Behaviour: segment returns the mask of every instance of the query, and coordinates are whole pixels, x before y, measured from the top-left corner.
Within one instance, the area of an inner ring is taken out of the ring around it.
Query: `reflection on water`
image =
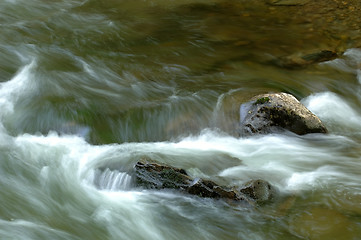
[[[351,1],[311,1],[301,6],[285,6],[266,1],[181,0],[127,1],[66,0],[49,2],[44,0],[7,0],[0,3],[0,186],[2,206],[0,210],[0,235],[4,238],[35,239],[356,239],[360,236],[360,171],[361,137],[360,50],[358,29],[361,23],[356,13],[361,6]],[[191,176],[214,180],[226,185],[239,185],[251,179],[265,179],[280,189],[280,198],[273,204],[251,209],[211,200],[182,195],[176,192],[133,190],[130,172],[135,162],[144,155],[186,170]],[[325,122],[330,134],[325,136],[315,134],[302,137],[290,134],[239,138],[235,130],[238,126],[240,105],[256,94],[277,91],[292,93]],[[300,63],[303,56],[316,55],[325,49],[338,55],[337,59],[322,63],[309,63],[289,68],[284,59]],[[100,174],[99,169],[108,169]]]

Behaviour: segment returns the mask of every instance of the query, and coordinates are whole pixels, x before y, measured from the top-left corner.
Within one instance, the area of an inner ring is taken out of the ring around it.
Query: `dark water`
[[[309,239],[359,239],[361,235],[361,164],[360,160],[361,126],[361,49],[349,49],[336,60],[299,69],[283,69],[274,62],[280,57],[323,46],[328,41],[308,33],[308,25],[295,25],[278,16],[276,10],[257,1],[201,1],[193,0],[171,1],[94,1],[60,0],[51,2],[43,0],[5,0],[0,3],[0,164],[0,238],[5,239]],[[164,191],[142,191],[131,188],[132,178],[128,173],[136,161],[144,155],[186,170],[191,176],[207,178],[229,185],[240,185],[250,179],[263,178],[280,189],[281,199],[272,204],[250,209],[246,207]],[[299,99],[324,122],[330,133],[326,135],[275,135],[239,138],[234,130],[239,118],[239,104],[256,94],[277,91],[289,92]],[[99,173],[97,169],[106,166],[116,166],[119,170]]]

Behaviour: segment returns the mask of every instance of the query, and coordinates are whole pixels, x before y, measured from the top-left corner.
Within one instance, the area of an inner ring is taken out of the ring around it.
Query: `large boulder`
[[[251,181],[245,185],[237,188],[235,187],[228,187],[222,186],[212,181],[199,178],[193,179],[187,174],[185,170],[159,163],[147,158],[143,158],[135,164],[135,181],[136,187],[139,187],[147,189],[169,189],[178,190],[190,194],[205,198],[223,199],[229,201],[244,203],[248,205],[253,205],[257,203],[262,203],[267,201],[273,199],[275,191],[274,187],[267,182],[262,180]]]
[[[241,136],[272,133],[288,130],[297,134],[302,135],[310,133],[327,133],[327,129],[318,117],[309,110],[293,96],[286,93],[273,93],[267,94],[257,95],[248,102],[241,105],[240,108],[240,127],[239,131]]]

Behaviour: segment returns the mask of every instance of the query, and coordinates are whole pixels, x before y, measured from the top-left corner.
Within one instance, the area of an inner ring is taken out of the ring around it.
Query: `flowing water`
[[[361,239],[361,49],[349,49],[336,60],[299,69],[288,70],[272,64],[272,58],[290,54],[303,47],[319,47],[323,42],[303,39],[307,26],[290,24],[268,15],[268,7],[247,1],[185,0],[101,0],[1,0],[0,8],[0,239],[263,239]],[[280,199],[273,203],[251,208],[218,200],[202,199],[172,191],[156,191],[137,189],[133,187],[132,168],[138,159],[145,156],[184,169],[193,177],[201,177],[236,187],[252,179],[264,179],[279,189]],[[312,134],[300,136],[287,133],[240,138],[235,131],[239,117],[239,104],[255,94],[282,91],[293,94],[321,119],[330,131],[328,135]]]

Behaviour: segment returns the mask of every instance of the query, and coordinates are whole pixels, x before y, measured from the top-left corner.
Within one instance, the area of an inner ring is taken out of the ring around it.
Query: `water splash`
[[[24,92],[30,92],[34,87],[34,83],[32,80],[33,75],[33,71],[36,66],[36,61],[34,58],[30,63],[21,68],[15,76],[10,80],[6,82],[0,84],[0,107],[2,110],[0,114],[0,119],[7,115],[14,113],[14,105],[20,98]]]
[[[131,188],[132,184],[132,178],[129,174],[125,172],[121,172],[117,170],[111,170],[108,168],[103,171],[97,174],[98,176],[96,177],[95,184],[96,185],[102,190],[117,191],[124,190],[128,190]]]
[[[334,93],[330,92],[324,92],[320,93],[314,94],[302,100],[303,104],[320,118],[325,123],[327,128],[333,132],[340,134],[341,133],[352,133],[359,132],[359,129],[361,129],[361,112],[359,111],[345,100],[338,95]]]

